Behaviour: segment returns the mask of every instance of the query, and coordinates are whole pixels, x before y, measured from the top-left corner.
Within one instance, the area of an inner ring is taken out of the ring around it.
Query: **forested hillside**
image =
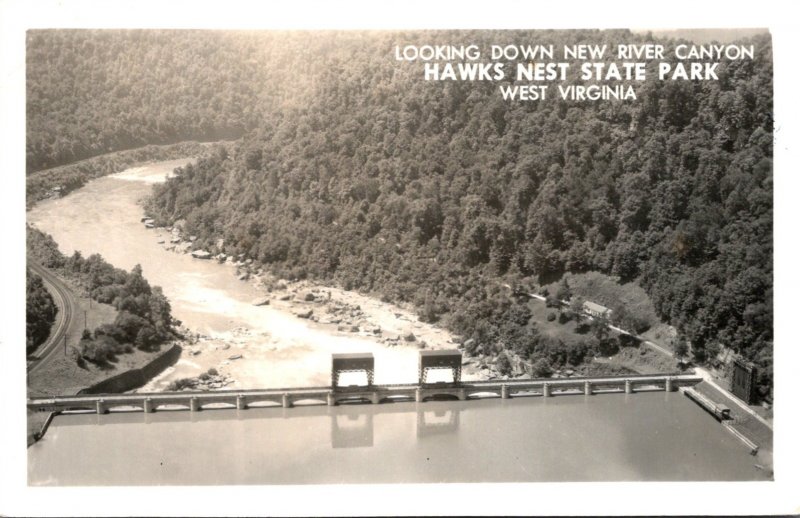
[[[292,67],[267,69],[263,63],[285,61],[284,56],[302,54],[302,41],[294,40],[290,49],[278,35],[202,31],[94,30],[33,30],[27,32],[27,173],[102,154],[152,144],[165,144],[188,140],[216,140],[240,137],[245,129],[257,126],[267,108],[278,106],[286,100],[282,92],[293,72]]]
[[[52,296],[45,287],[41,277],[30,270],[27,270],[26,281],[26,349],[29,354],[47,339],[56,316],[58,310]]]
[[[438,320],[491,351],[513,350],[531,363],[560,357],[550,352],[567,346],[540,338],[523,305],[513,302],[503,284],[531,286],[557,279],[563,272],[600,271],[644,286],[662,318],[675,325],[690,342],[695,359],[703,362],[722,343],[762,366],[761,393],[768,396],[771,385],[772,337],[772,52],[769,36],[753,37],[757,59],[721,63],[718,81],[653,81],[637,86],[637,101],[570,102],[552,98],[538,102],[503,101],[494,82],[423,82],[420,65],[393,61],[393,45],[433,43],[622,43],[648,40],[625,31],[344,33],[92,33],[55,34],[44,31],[29,35],[29,168],[56,164],[108,150],[174,139],[244,135],[237,145],[222,147],[156,190],[147,210],[164,225],[183,218],[198,247],[216,252],[217,238],[224,238],[224,253],[244,254],[281,275],[335,281],[346,287],[380,293],[389,300],[414,302],[426,320]]]

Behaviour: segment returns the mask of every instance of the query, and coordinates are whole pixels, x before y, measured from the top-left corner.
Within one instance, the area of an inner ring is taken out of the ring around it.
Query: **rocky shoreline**
[[[140,221],[155,233],[158,244],[167,251],[190,255],[196,259],[214,261],[234,268],[234,277],[239,281],[252,283],[264,296],[251,301],[253,306],[268,306],[291,314],[333,334],[363,337],[389,348],[403,346],[421,349],[464,349],[464,339],[452,334],[438,325],[421,322],[412,309],[378,301],[370,297],[338,288],[318,285],[308,281],[296,281],[277,278],[243,255],[236,257],[223,253],[224,241],[220,239],[210,251],[195,247],[197,237],[183,232],[184,222],[180,220],[170,227],[158,227],[153,219],[145,216]],[[529,376],[526,364],[518,358],[511,357],[512,375],[502,375],[495,368],[495,358],[486,354],[465,358],[462,372],[465,378],[473,380],[505,379]],[[196,345],[186,349],[190,358],[201,353],[204,342],[213,338],[186,330],[186,335],[192,338]],[[214,348],[218,349],[220,345],[215,343]]]
[[[240,281],[250,283],[264,295],[252,300],[252,306],[267,306],[294,316],[330,334],[365,338],[387,348],[412,347],[419,349],[458,349],[463,351],[469,342],[452,334],[438,325],[421,322],[412,308],[382,302],[368,296],[334,287],[322,286],[306,280],[298,281],[277,278],[243,254],[236,257],[224,253],[224,242],[221,238],[209,251],[195,246],[197,238],[184,232],[184,222],[180,219],[173,227],[158,227],[153,219],[145,216],[140,221],[155,233],[158,244],[168,251],[190,255],[198,260],[214,261],[233,268],[233,276]],[[497,356],[481,353],[474,356],[464,355],[462,377],[468,380],[499,380],[532,377],[531,365],[510,351],[506,351],[510,366],[510,374],[501,374],[496,367]],[[229,341],[183,330],[192,342],[186,353],[191,360],[205,351],[227,350],[232,344],[246,348],[248,329],[239,329]],[[560,378],[587,375],[588,365],[578,367],[556,370],[551,377]],[[243,357],[233,355],[218,364],[221,368]],[[229,378],[228,384],[238,388],[235,380]]]

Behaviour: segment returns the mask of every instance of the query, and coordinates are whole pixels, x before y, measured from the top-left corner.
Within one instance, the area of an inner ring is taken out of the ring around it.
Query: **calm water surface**
[[[651,392],[628,395],[617,394],[519,398],[511,400],[449,401],[373,405],[317,406],[232,410],[176,411],[151,414],[133,413],[67,415],[56,417],[43,440],[28,449],[30,485],[160,485],[448,482],[766,480],[766,475],[754,466],[755,458],[715,420],[680,393]]]

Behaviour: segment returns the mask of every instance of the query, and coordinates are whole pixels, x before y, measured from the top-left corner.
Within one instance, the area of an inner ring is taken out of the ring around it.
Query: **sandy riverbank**
[[[421,322],[410,309],[382,302],[368,296],[337,288],[318,285],[306,281],[292,282],[272,279],[268,274],[251,277],[247,282],[264,294],[251,302],[253,312],[261,311],[274,324],[272,328],[237,327],[229,331],[204,334],[187,331],[190,343],[179,362],[140,390],[165,390],[169,383],[184,377],[195,377],[212,368],[229,379],[224,388],[278,387],[327,385],[330,381],[330,354],[337,352],[372,352],[376,358],[376,383],[410,382],[416,380],[418,351],[424,349],[450,349],[459,347],[459,338],[437,325]],[[488,379],[499,375],[488,365],[467,359],[462,376],[466,380]],[[359,374],[343,376],[343,384],[364,382]],[[447,379],[447,372],[432,372],[430,380]],[[286,332],[292,332],[292,338],[287,339]],[[268,291],[267,285],[278,285]]]

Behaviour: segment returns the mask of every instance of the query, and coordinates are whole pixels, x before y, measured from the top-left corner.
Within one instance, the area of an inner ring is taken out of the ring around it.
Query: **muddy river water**
[[[53,236],[63,253],[70,255],[77,250],[85,256],[97,252],[116,267],[128,270],[139,263],[151,285],[161,286],[171,303],[173,315],[187,327],[208,337],[195,351],[198,355],[185,354],[180,361],[144,389],[163,390],[168,382],[181,377],[196,376],[211,366],[228,375],[236,382],[228,388],[290,387],[328,384],[330,380],[330,354],[334,352],[373,352],[377,361],[376,383],[393,383],[413,381],[416,375],[418,347],[409,345],[387,348],[365,334],[338,333],[298,318],[290,312],[269,306],[254,306],[252,302],[265,294],[251,283],[236,280],[234,265],[196,259],[189,255],[166,250],[158,241],[169,241],[170,233],[147,228],[140,222],[144,213],[140,201],[149,194],[153,184],[161,181],[176,167],[186,162],[178,160],[133,169],[95,180],[64,198],[47,200],[34,207],[28,214],[28,222]],[[240,355],[241,359],[230,362],[229,357]],[[362,304],[378,303],[358,298]]]
[[[549,398],[356,405],[190,412],[120,413],[105,415],[64,415],[56,417],[43,440],[29,448],[29,483],[38,485],[241,484],[284,483],[637,480],[767,480],[745,448],[717,422],[680,393],[651,392],[626,395],[562,396]],[[142,226],[140,200],[182,160],[130,170],[94,181],[63,198],[41,202],[29,212],[27,221],[53,236],[63,252],[99,253],[117,267],[128,269],[139,263],[151,284],[161,286],[172,305],[174,315],[190,329],[208,336],[196,356],[187,355],[145,389],[161,390],[176,377],[196,375],[213,365],[236,381],[232,388],[327,385],[331,352],[372,352],[376,358],[378,383],[409,382],[416,377],[417,347],[411,344],[389,347],[367,336],[335,332],[272,306],[253,306],[251,301],[265,294],[250,283],[236,280],[233,265],[201,260],[166,250],[158,241],[170,235]]]

